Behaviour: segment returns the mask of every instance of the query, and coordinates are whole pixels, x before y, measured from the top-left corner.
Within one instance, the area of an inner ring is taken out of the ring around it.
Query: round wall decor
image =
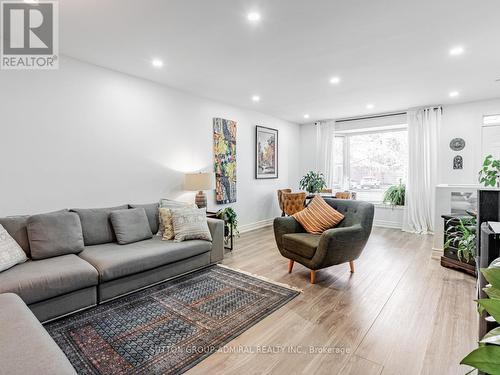
[[[455,138],[451,140],[450,144],[450,148],[454,151],[460,151],[464,149],[465,147],[465,140],[461,138]]]

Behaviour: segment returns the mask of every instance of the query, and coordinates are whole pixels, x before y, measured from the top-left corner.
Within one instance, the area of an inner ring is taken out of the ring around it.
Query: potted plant
[[[237,214],[233,208],[229,207],[217,211],[216,216],[219,219],[224,220],[225,224],[224,235],[226,239],[226,243],[231,231],[231,226],[233,229],[233,234],[239,237],[238,224],[238,219]]]
[[[324,177],[322,173],[315,172],[310,170],[300,181],[299,185],[301,189],[306,190],[310,194],[319,193],[322,189],[326,188],[326,182]]]
[[[496,327],[487,333],[479,342],[479,347],[467,355],[460,363],[471,366],[478,370],[491,375],[500,375],[500,327]],[[477,299],[478,309],[481,316],[485,312],[490,315],[487,319],[490,321],[500,322],[500,260],[496,259],[487,269],[481,269],[481,272],[489,283],[487,287],[483,289],[489,298]]]
[[[394,185],[388,188],[384,194],[383,202],[387,204],[389,204],[393,206],[404,206],[405,204],[405,194],[406,186],[400,180],[398,185]]]
[[[479,182],[484,184],[487,188],[488,186],[495,187],[500,187],[500,159],[493,159],[493,155],[488,155],[483,162],[483,166],[479,173]]]
[[[471,264],[475,264],[476,248],[476,231],[477,219],[473,217],[468,218],[454,218],[447,221],[447,228],[445,231],[445,235],[447,239],[444,245],[444,249],[450,252],[450,251],[462,262]]]

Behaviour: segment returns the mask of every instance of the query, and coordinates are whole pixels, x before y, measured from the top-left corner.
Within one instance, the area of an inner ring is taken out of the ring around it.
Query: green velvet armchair
[[[354,262],[360,255],[366,244],[371,232],[374,214],[374,205],[367,202],[328,198],[324,200],[336,210],[342,213],[345,217],[339,225],[320,234],[310,234],[292,217],[279,217],[274,220],[274,230],[276,243],[281,254],[289,260],[288,273],[292,272],[294,262],[298,262],[311,270],[310,276],[311,284],[315,283],[317,270],[335,265],[349,262],[351,272],[354,272]]]

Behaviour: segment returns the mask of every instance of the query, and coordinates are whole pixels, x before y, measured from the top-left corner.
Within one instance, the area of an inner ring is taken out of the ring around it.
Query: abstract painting
[[[269,179],[278,178],[278,130],[260,126],[256,126],[256,179]]]
[[[236,202],[237,195],[236,180],[236,138],[237,122],[218,118],[213,118],[214,161],[216,192],[216,204],[223,204]]]

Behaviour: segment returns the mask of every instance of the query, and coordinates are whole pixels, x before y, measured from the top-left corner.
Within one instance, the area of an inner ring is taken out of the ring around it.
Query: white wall
[[[274,217],[279,214],[275,190],[279,188],[296,187],[299,176],[297,168],[299,161],[299,126],[256,112],[241,109],[194,96],[147,81],[64,57],[59,71],[0,71],[0,177],[0,216],[37,213],[71,207],[102,207],[126,203],[153,202],[164,196],[189,201],[194,200],[194,193],[186,193],[182,187],[185,172],[212,169],[212,117],[220,117],[238,121],[237,153],[238,202],[232,205],[240,215],[240,224],[246,225]],[[279,129],[279,180],[254,180],[255,124]],[[215,210],[214,193],[208,193],[209,209]]]
[[[438,184],[477,184],[477,176],[484,156],[481,150],[483,116],[500,114],[500,99],[492,99],[490,100],[443,106],[442,126],[440,130],[438,155],[439,161]],[[301,158],[300,171],[300,176],[312,169],[315,169],[315,158],[316,136],[315,125],[311,124],[300,125],[301,142],[300,147]],[[400,227],[402,222],[402,210],[395,210],[377,205],[375,211],[375,225],[389,227]],[[466,142],[466,148],[459,152],[452,151],[449,147],[450,140],[458,137],[463,138]],[[453,157],[458,154],[463,157],[464,168],[460,170],[453,170]]]
[[[483,115],[500,115],[500,99],[492,99],[490,100],[443,106],[442,126],[440,130],[439,149],[439,174],[438,184],[477,184],[477,174],[481,165],[483,157],[481,150]],[[314,168],[315,162],[316,133],[314,124],[306,124],[300,126],[301,141],[300,148],[301,153],[300,174]],[[459,152],[452,151],[448,146],[451,140],[458,137],[463,138],[466,142],[466,148]],[[462,155],[465,167],[461,170],[453,170],[453,159],[456,154]]]
[[[439,179],[438,183],[445,184],[476,184],[477,180],[478,172],[481,166],[483,157],[481,150],[482,139],[481,134],[483,120],[483,116],[490,115],[500,114],[500,98],[491,100],[445,106],[443,109],[442,126],[440,130],[439,151]],[[449,148],[449,144],[452,139],[458,137],[463,138],[467,144],[463,151],[457,152],[453,151]],[[453,170],[453,157],[458,154],[462,155],[464,163],[464,170]]]

